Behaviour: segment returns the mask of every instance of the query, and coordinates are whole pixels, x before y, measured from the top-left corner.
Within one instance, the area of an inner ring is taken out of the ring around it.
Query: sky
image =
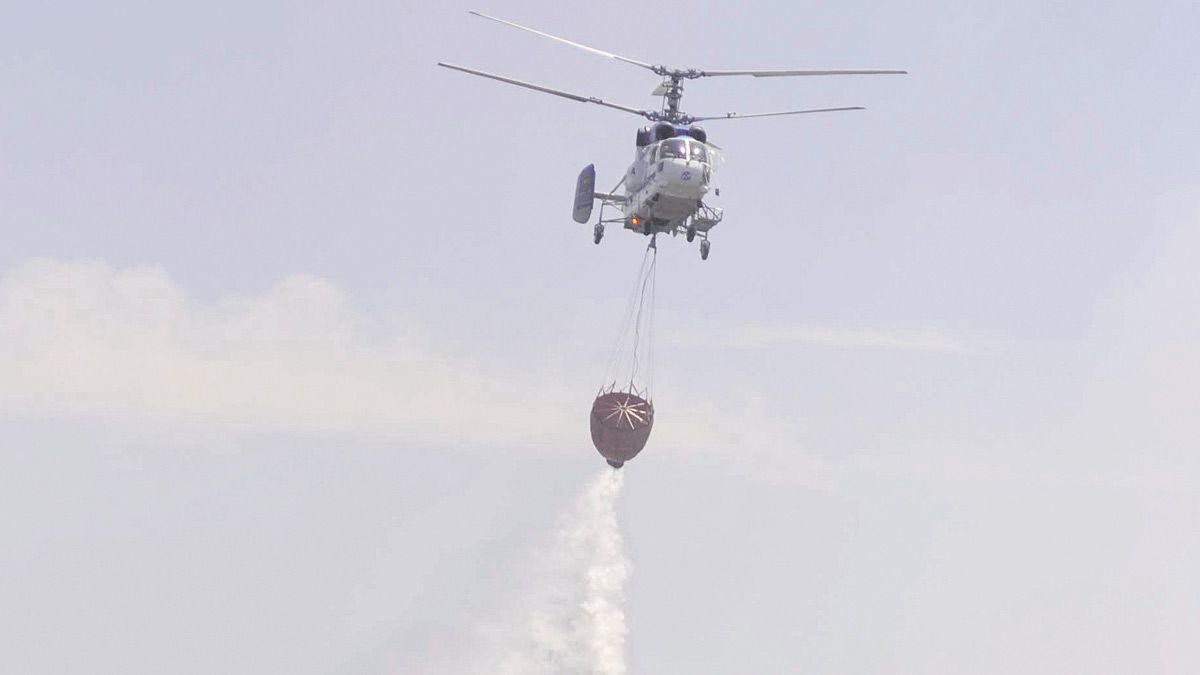
[[[539,581],[522,564],[603,466],[587,435],[585,413],[600,383],[645,239],[612,230],[599,247],[569,213],[577,172],[595,162],[601,187],[615,183],[631,159],[638,118],[436,68],[444,60],[638,107],[653,107],[654,75],[470,16],[472,8],[633,58],[684,68],[907,68],[909,76],[688,81],[682,107],[695,115],[862,104],[863,112],[707,123],[726,156],[710,259],[680,239],[659,242],[654,431],[646,450],[627,467],[615,511],[632,566],[626,591],[628,673],[820,673],[1193,673],[1200,669],[1200,487],[1200,351],[1200,188],[1195,3],[678,3],[208,3],[192,6],[123,2],[14,4],[0,9],[0,552],[0,660],[10,672],[468,673],[484,622],[512,611],[514,589]]]

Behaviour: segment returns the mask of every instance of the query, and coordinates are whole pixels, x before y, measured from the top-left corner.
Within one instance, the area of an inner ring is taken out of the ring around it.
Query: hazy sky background
[[[865,104],[866,112],[708,123],[711,139],[725,148],[720,224],[707,262],[679,238],[659,246],[656,428],[647,450],[629,465],[618,509],[634,566],[628,603],[630,673],[1196,673],[1200,668],[1199,430],[1200,89],[1196,3],[627,3],[202,3],[35,3],[0,9],[0,657],[6,672],[454,672],[485,617],[506,612],[526,554],[601,465],[585,423],[645,240],[614,230],[598,248],[569,214],[576,173],[593,161],[606,188],[631,160],[637,118],[435,68],[444,60],[641,107],[653,107],[654,75],[468,16],[474,8],[638,59],[697,68],[907,67],[909,77],[689,81],[683,108],[697,114]]]

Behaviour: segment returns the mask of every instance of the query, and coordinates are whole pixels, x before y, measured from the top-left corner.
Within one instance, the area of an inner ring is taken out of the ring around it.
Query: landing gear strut
[[[707,260],[709,253],[710,247],[710,243],[707,239],[703,239],[700,244],[700,255],[703,260]]]

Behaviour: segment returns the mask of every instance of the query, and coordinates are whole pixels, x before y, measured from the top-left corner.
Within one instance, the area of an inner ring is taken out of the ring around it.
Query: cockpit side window
[[[660,150],[659,154],[661,158],[687,158],[687,152],[686,141],[682,138],[674,138],[665,141],[660,144]]]
[[[689,142],[690,150],[690,158],[699,162],[708,163],[708,156],[705,144],[692,140],[694,141]]]

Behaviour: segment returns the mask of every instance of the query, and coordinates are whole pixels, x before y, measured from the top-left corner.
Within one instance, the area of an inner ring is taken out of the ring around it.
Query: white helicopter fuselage
[[[713,179],[715,152],[707,144],[693,138],[679,136],[639,147],[634,161],[627,170],[623,181],[624,199],[621,205],[627,228],[645,232],[670,232],[682,227],[702,206]]]

